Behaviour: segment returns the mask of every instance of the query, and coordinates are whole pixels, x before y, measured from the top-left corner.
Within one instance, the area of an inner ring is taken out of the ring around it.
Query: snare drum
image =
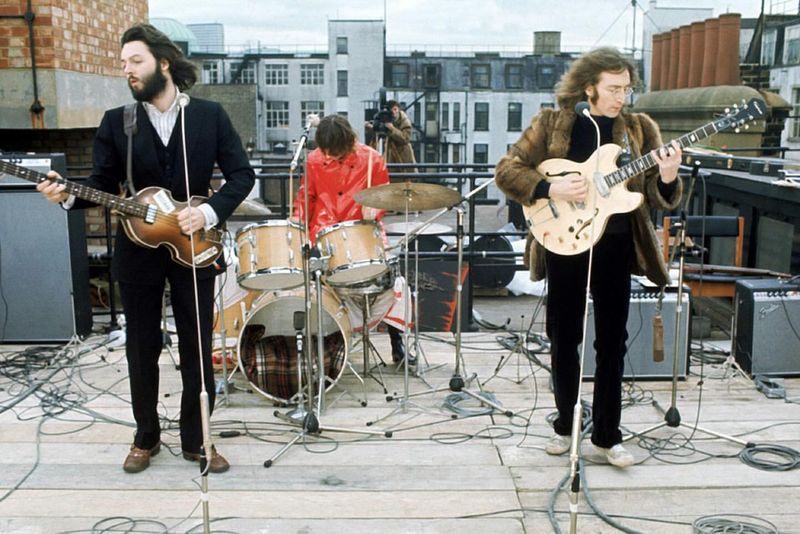
[[[238,347],[239,358],[238,365],[253,388],[266,397],[282,404],[301,404],[305,395],[298,391],[298,384],[305,383],[305,375],[300,381],[296,341],[296,331],[293,324],[294,312],[305,311],[304,289],[265,293],[255,301],[240,332]],[[326,391],[334,386],[344,370],[351,332],[350,320],[344,306],[331,289],[323,286],[322,299],[322,327]],[[317,346],[317,331],[316,294],[313,294],[310,327],[312,333],[309,350],[314,354]],[[315,383],[320,379],[315,356],[312,363]]]
[[[239,267],[237,282],[244,288],[255,290],[274,290],[295,288],[303,283],[303,272],[301,248],[304,235],[304,225],[287,220],[272,220],[245,226],[236,233]]]
[[[323,255],[330,256],[327,273],[327,283],[337,287],[344,286],[373,279],[381,275],[388,269],[385,256],[382,234],[375,221],[361,220],[363,221],[348,221],[332,225],[320,230],[317,235],[317,245]]]

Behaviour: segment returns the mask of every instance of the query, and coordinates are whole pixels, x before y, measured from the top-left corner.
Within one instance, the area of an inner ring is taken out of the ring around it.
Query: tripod
[[[684,426],[691,429],[692,434],[697,431],[749,447],[754,444],[728,435],[709,430],[698,425],[688,425],[681,422],[681,416],[676,404],[677,398],[677,379],[679,370],[680,324],[682,311],[683,281],[686,250],[685,242],[686,236],[686,212],[683,208],[680,215],[679,230],[677,243],[679,263],[678,278],[678,288],[676,310],[671,394],[670,407],[666,411],[654,399],[653,404],[657,410],[664,414],[664,421],[640,432],[634,433],[623,439],[626,441],[635,437],[639,438],[653,431],[666,426],[673,428]],[[692,186],[699,167],[695,165],[692,175]],[[690,187],[690,192],[694,188]]]

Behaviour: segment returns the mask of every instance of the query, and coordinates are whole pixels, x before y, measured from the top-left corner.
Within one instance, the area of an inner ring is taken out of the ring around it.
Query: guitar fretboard
[[[4,161],[0,161],[0,172],[15,176],[34,183],[40,183],[46,181],[54,181],[66,186],[66,192],[82,199],[111,208],[130,216],[145,218],[148,211],[148,205],[131,200],[122,198],[102,191],[62,179],[58,180],[51,180],[46,174],[23,167]]]
[[[650,152],[643,156],[604,176],[604,180],[609,187],[619,184],[634,176],[642,173],[657,165],[657,163]],[[675,139],[682,149],[686,148],[728,127],[726,122],[721,128],[717,122],[712,122]],[[663,145],[661,148],[669,147],[671,145]]]

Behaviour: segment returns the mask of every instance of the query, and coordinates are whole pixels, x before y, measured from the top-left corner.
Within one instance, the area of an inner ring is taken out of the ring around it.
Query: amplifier
[[[85,232],[85,219],[83,210],[66,211],[46,201],[31,182],[7,184],[5,176],[0,175],[5,186],[0,187],[0,289],[6,305],[0,305],[0,343],[60,342],[69,340],[75,335],[83,336],[91,333],[92,313],[89,297],[88,259]],[[0,159],[41,172],[53,169],[65,176],[65,159],[63,154],[8,156],[4,153]]]
[[[773,279],[737,280],[735,295],[734,353],[736,362],[747,372],[752,375],[783,376],[800,376],[800,283],[788,283]]]
[[[677,296],[676,288],[669,288],[663,299],[661,312],[664,336],[664,358],[659,363],[653,360],[653,318],[656,313],[658,291],[637,284],[633,286],[627,324],[628,344],[624,373],[625,379],[672,379],[675,353],[675,328]],[[686,287],[683,292],[678,343],[678,377],[683,379],[687,377],[690,334],[690,291]],[[590,298],[585,352],[584,377],[590,379],[594,377],[595,369],[595,355],[593,346],[595,335],[593,302]]]

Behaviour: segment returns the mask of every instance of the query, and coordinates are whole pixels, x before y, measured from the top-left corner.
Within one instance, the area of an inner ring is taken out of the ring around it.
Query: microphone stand
[[[677,400],[677,378],[679,370],[680,336],[680,325],[682,316],[685,261],[686,251],[687,207],[694,188],[695,182],[699,172],[700,163],[696,161],[693,166],[686,200],[680,211],[679,222],[674,225],[680,230],[676,236],[676,243],[678,259],[678,284],[673,345],[673,363],[670,407],[665,411],[655,399],[652,402],[656,409],[664,414],[664,421],[658,424],[630,435],[622,440],[626,441],[635,437],[639,438],[657,429],[667,426],[674,428],[685,426],[691,429],[692,434],[697,431],[736,443],[748,448],[753,447],[754,443],[738,439],[732,436],[709,430],[698,425],[687,425],[681,421],[681,416],[676,404]]]
[[[301,430],[288,442],[272,456],[262,463],[265,468],[271,467],[277,459],[293,445],[308,435],[318,435],[324,430],[381,436],[391,438],[393,433],[389,431],[384,432],[380,431],[358,430],[320,425],[319,419],[325,407],[324,401],[325,381],[324,350],[322,310],[322,290],[321,277],[324,271],[322,258],[311,259],[310,222],[308,195],[309,184],[308,158],[304,157],[305,173],[305,185],[303,193],[305,239],[302,248],[304,285],[303,335],[299,333],[300,319],[299,314],[294,315],[298,351],[302,349],[303,358],[299,361],[305,360],[307,392],[305,398],[306,406],[300,405],[286,414],[275,411],[274,415],[280,419],[292,424],[301,424]],[[314,400],[314,367],[311,348],[311,312],[312,300],[310,279],[313,271],[315,279],[315,287],[317,294],[316,318],[317,322],[317,358],[318,392],[316,410]],[[290,166],[292,172],[296,169],[301,155],[304,151],[312,122],[309,118]]]
[[[578,382],[571,431],[570,460],[570,470],[569,479],[571,479],[569,500],[570,534],[577,534],[578,501],[581,489],[580,484],[580,443],[582,424],[582,410],[581,399],[585,361],[586,337],[591,287],[593,253],[594,244],[589,250],[582,333],[582,338]],[[600,168],[600,155],[601,135],[599,126],[590,113],[588,103],[583,101],[576,104],[576,112],[590,120],[595,128],[596,135],[595,170],[589,189],[591,194],[592,212],[596,212],[596,202],[597,194],[602,191],[600,184],[603,178]],[[590,242],[594,243],[596,217],[592,217],[590,225]]]

